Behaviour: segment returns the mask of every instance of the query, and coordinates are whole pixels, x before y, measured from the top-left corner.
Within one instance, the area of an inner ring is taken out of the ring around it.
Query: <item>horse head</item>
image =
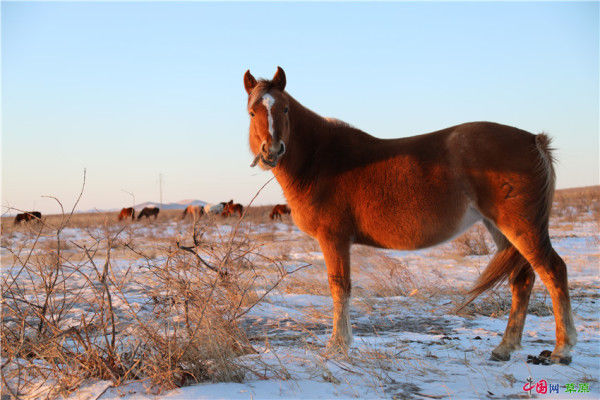
[[[250,116],[249,141],[251,150],[255,156],[254,160],[250,166],[253,167],[260,163],[261,167],[266,170],[276,167],[286,150],[286,143],[289,139],[290,134],[289,107],[288,95],[284,92],[286,81],[285,72],[279,66],[272,80],[256,80],[249,70],[244,74],[244,85],[248,95],[248,112]]]

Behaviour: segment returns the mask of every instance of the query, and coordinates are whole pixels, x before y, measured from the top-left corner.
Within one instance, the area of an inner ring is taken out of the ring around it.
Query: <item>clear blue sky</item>
[[[2,2],[2,204],[56,213],[56,205],[40,195],[55,195],[71,206],[79,188],[84,166],[89,174],[81,209],[121,207],[132,202],[121,188],[135,193],[137,202],[159,199],[158,174],[164,175],[164,201],[194,198],[212,202],[233,198],[245,204],[272,174],[248,168],[252,158],[247,145],[248,120],[242,76],[248,67],[256,76],[271,77],[279,64],[286,70],[289,94],[322,115],[340,118],[378,137],[399,137],[428,132],[467,121],[489,120],[553,135],[558,152],[558,187],[599,184],[598,94],[599,26],[598,3],[237,3],[90,3]],[[284,199],[275,180],[259,198],[258,203],[276,203]]]

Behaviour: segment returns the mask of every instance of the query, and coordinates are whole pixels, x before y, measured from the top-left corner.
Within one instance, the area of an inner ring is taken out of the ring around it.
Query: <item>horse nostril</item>
[[[283,155],[285,152],[285,145],[282,141],[281,144],[278,154],[278,156],[279,156]]]
[[[266,147],[266,141],[263,141],[261,145],[261,152],[265,154],[268,154],[268,151]]]

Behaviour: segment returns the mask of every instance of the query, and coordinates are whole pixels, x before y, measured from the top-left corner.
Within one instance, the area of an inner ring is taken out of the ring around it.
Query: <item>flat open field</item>
[[[162,212],[158,219],[119,223],[115,214],[80,214],[45,217],[44,222],[14,227],[10,218],[2,219],[2,400],[18,393],[21,398],[127,399],[304,398],[528,398],[523,388],[528,379],[559,385],[557,398],[598,398],[600,394],[600,238],[599,233],[600,187],[563,190],[557,193],[551,223],[552,243],[568,265],[570,289],[578,339],[571,365],[534,365],[526,357],[554,347],[554,322],[549,295],[537,279],[523,334],[522,348],[507,362],[489,361],[490,352],[500,342],[510,310],[510,296],[507,284],[486,293],[458,314],[453,311],[493,255],[495,245],[480,224],[455,240],[433,248],[415,251],[384,250],[354,245],[352,252],[353,296],[350,310],[355,342],[346,357],[326,353],[325,344],[331,332],[331,303],[323,257],[317,242],[298,230],[288,215],[280,221],[268,220],[269,207],[251,208],[244,219],[215,217],[181,220],[179,211]],[[568,393],[573,386],[580,393]]]

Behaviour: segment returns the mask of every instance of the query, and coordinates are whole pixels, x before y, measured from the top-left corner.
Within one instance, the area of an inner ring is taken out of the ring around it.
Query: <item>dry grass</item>
[[[8,254],[3,257],[2,295],[2,394],[13,395],[31,393],[41,384],[53,387],[52,396],[72,392],[87,378],[108,379],[115,385],[131,380],[147,381],[157,391],[203,381],[240,381],[250,376],[266,379],[265,371],[248,365],[243,356],[255,353],[242,320],[275,287],[282,293],[329,296],[325,265],[305,273],[291,274],[283,268],[282,261],[291,259],[290,252],[319,252],[318,243],[306,237],[280,243],[281,226],[267,218],[272,206],[248,207],[243,220],[249,227],[238,226],[239,217],[203,217],[194,227],[189,220],[181,221],[181,210],[161,211],[157,221],[117,222],[117,213],[93,213],[45,216],[42,222],[13,226],[11,217],[2,218],[2,247]],[[437,287],[412,275],[406,264],[366,246],[355,246],[352,255],[355,272],[367,278],[353,289],[363,313],[375,312],[385,298],[413,295],[437,308],[443,300],[462,298],[462,288]],[[553,215],[564,224],[599,217],[599,187],[556,192]],[[369,349],[354,354],[343,367],[351,369],[361,368],[375,383],[387,380],[386,369],[407,367],[393,354],[377,349]],[[502,288],[487,293],[463,311],[468,315],[506,316],[510,309],[510,291]],[[493,243],[482,225],[478,225],[453,242],[460,257],[487,255],[493,253]],[[303,334],[330,328],[330,310],[316,307],[297,328]],[[532,298],[528,313],[544,316],[551,312],[547,299],[539,295]],[[324,364],[315,368],[323,380],[335,383],[339,378]],[[174,226],[178,229],[175,234],[164,236],[154,231]],[[278,249],[278,256],[266,256],[262,244]],[[76,228],[85,234],[74,239],[66,233]],[[275,374],[286,379],[289,375],[283,364]],[[261,223],[261,232],[251,232],[254,223]],[[280,222],[293,228],[289,215]],[[410,366],[425,364],[424,360],[411,360]]]
[[[407,296],[411,294],[417,287],[413,276],[405,264],[396,259],[382,255],[378,255],[370,259],[369,265],[363,269],[364,273],[369,277],[369,284],[364,286],[363,288],[367,295],[377,297],[386,297]]]
[[[221,217],[207,218],[190,228],[194,233],[182,244],[150,237],[138,238],[130,222],[117,222],[116,215],[92,213],[45,217],[41,223],[14,226],[3,218],[2,247],[8,254],[3,260],[2,293],[2,394],[17,397],[33,393],[41,387],[50,388],[49,397],[68,394],[89,378],[111,380],[115,386],[129,380],[149,381],[154,390],[160,391],[201,381],[240,381],[250,373],[263,379],[265,371],[249,368],[239,356],[255,353],[240,323],[243,316],[291,274],[278,262],[262,255],[256,243],[234,224],[230,233],[208,236]],[[141,227],[180,220],[180,212],[163,212],[156,221],[141,221]],[[65,231],[77,227],[87,235],[69,240]]]
[[[583,216],[596,221],[600,220],[600,186],[590,186],[586,187],[559,190],[555,193],[552,211],[553,216],[557,217],[561,220],[575,222],[581,219]]]

